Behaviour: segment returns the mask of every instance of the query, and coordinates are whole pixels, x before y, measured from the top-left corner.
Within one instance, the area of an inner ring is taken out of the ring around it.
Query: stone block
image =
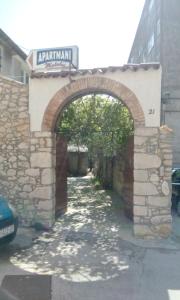
[[[170,159],[171,160],[165,159],[167,160],[163,160],[163,165],[166,166],[171,167],[172,165],[172,160]]]
[[[34,169],[35,168],[29,168],[31,169],[27,169],[25,172],[25,174],[32,177],[36,177],[40,175],[40,170],[38,168]]]
[[[43,168],[51,168],[52,166],[52,154],[48,152],[34,152],[36,153],[31,153],[31,157],[30,159],[31,163],[31,167],[34,168],[38,168],[36,167]]]
[[[160,176],[163,177],[165,172],[164,167],[165,166],[161,166],[159,172],[160,172]]]
[[[168,208],[170,205],[170,201],[168,197],[153,196],[149,196],[147,200],[147,204],[150,206],[160,208]]]
[[[160,209],[159,214],[162,215],[171,215],[171,208],[169,205],[169,208],[165,209]]]
[[[140,223],[141,218],[139,217],[134,216],[134,223],[136,224]]]
[[[165,148],[161,150],[165,155],[165,153],[168,154],[172,154],[172,149],[165,149]]]
[[[12,163],[17,161],[17,157],[16,156],[12,156],[11,158],[10,156],[9,162],[13,162]],[[1,159],[0,161],[1,163]]]
[[[23,142],[19,144],[18,147],[20,149],[27,149],[25,150],[29,149],[29,144],[24,142]]]
[[[31,138],[30,143],[31,141],[31,145],[35,145],[38,144],[38,139],[36,138]]]
[[[139,237],[144,238],[151,236],[153,236],[153,232],[151,231],[150,226],[142,224],[143,225],[139,224],[135,224],[134,227],[134,232],[135,236]]]
[[[34,191],[29,194],[29,195],[31,198],[44,199],[51,199],[53,195],[52,194],[52,186],[45,186],[43,187],[37,187]]]
[[[45,143],[46,145],[45,140],[44,138],[40,138],[39,141],[39,146],[41,147],[45,147],[46,146]]]
[[[4,162],[5,158],[2,156],[0,156],[0,163]]]
[[[24,185],[23,190],[25,192],[32,192],[33,189],[32,186],[27,184],[28,185]]]
[[[19,197],[25,200],[28,198],[29,194],[26,192],[20,192],[19,195]]]
[[[30,168],[30,163],[26,161],[27,162],[19,161],[18,163],[18,167],[21,168],[27,169]],[[15,164],[15,163],[14,162],[14,164]],[[16,166],[17,168],[17,165]]]
[[[140,205],[145,206],[146,202],[146,197],[142,196],[134,196],[134,205]]]
[[[162,184],[162,193],[166,196],[168,196],[170,194],[170,190],[169,185],[167,181],[164,181]]]
[[[146,182],[148,179],[148,174],[147,170],[134,170],[134,177],[135,181]]]
[[[16,170],[12,169],[9,169],[7,172],[7,176],[16,176]]]
[[[170,167],[166,167],[165,170],[165,172],[170,172],[171,173],[172,172],[172,168]]]
[[[45,185],[51,184],[55,182],[54,177],[54,173],[52,168],[46,168],[48,169],[43,169],[41,175],[41,182],[44,186]]]
[[[156,235],[157,236],[162,238],[166,238],[169,237],[170,233],[171,235],[172,229],[172,224],[170,223],[166,224],[162,224],[156,225],[153,226],[153,231]]]
[[[39,146],[38,151],[43,152],[49,152],[50,154],[50,148],[46,147],[47,148],[43,147],[40,147]]]
[[[47,137],[47,138],[52,137],[52,133],[47,131],[48,132],[43,132],[45,131],[41,132],[34,132],[34,136],[38,138]]]
[[[15,94],[19,92],[19,89],[17,87],[13,87],[12,90],[12,94]]]
[[[52,212],[53,206],[53,201],[51,200],[42,200],[44,201],[39,201],[38,205],[38,209],[41,210],[49,211],[50,209]]]
[[[157,195],[159,194],[157,189],[155,185],[151,183],[145,182],[147,183],[134,182],[134,194],[137,196],[144,196]]]
[[[160,181],[160,179],[158,175],[154,173],[155,174],[151,174],[150,179],[151,182],[155,182],[155,183]]]
[[[143,127],[141,128],[136,128],[135,131],[135,136],[143,136],[147,137],[157,135],[158,133],[158,128],[152,128],[150,127],[146,128],[148,127],[144,128]]]
[[[170,215],[158,215],[160,216],[155,216],[151,218],[151,223],[154,225],[159,225],[165,223],[172,223],[172,216]]]
[[[161,165],[161,160],[159,156],[155,155],[146,154],[140,153],[135,153],[134,158],[134,165],[135,169],[142,169],[159,168]]]
[[[165,151],[169,150],[173,149],[172,148],[171,144],[164,143],[160,142],[159,146],[161,146],[159,147],[163,149],[163,152],[165,149]]]
[[[34,185],[36,185],[36,179],[33,177],[29,177],[29,184]]]
[[[19,155],[18,158],[18,159],[22,161],[26,161],[27,159],[28,158],[23,155]]]
[[[164,154],[164,159],[167,160],[172,160],[173,159],[173,155],[170,153],[168,154]]]
[[[46,147],[52,148],[53,146],[53,142],[52,138],[47,138],[45,139],[46,141]]]
[[[31,152],[35,152],[36,150],[36,146],[33,145],[32,144],[30,148]]]
[[[147,213],[148,211],[146,206],[136,206],[135,204],[134,209],[134,216],[147,216]]]
[[[147,142],[147,137],[145,137],[135,136],[134,139],[134,144],[138,146],[140,146],[144,144],[145,144],[146,140]]]
[[[21,112],[20,114],[19,112],[18,118],[23,118],[21,119],[27,118],[28,114],[27,116],[27,112]]]

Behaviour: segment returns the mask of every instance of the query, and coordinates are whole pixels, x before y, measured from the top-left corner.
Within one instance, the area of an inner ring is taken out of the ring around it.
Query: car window
[[[172,176],[172,181],[175,182],[180,182],[180,169],[179,169],[175,171]]]

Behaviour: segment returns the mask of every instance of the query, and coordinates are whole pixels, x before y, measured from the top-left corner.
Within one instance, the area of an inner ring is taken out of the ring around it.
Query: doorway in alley
[[[80,201],[88,203],[88,198],[91,203],[93,197],[101,199],[100,206],[104,201],[108,207],[109,204],[104,199],[111,199],[114,208],[124,208],[126,215],[133,220],[133,129],[133,121],[128,109],[121,101],[114,97],[103,93],[93,93],[72,99],[71,103],[65,106],[57,119],[56,128],[56,215],[58,216],[75,206],[81,206]],[[96,195],[91,197],[91,192],[94,188]],[[69,201],[78,198],[74,204]],[[108,194],[104,191],[108,189]],[[90,191],[87,190],[90,185]],[[116,192],[116,198],[113,192]],[[72,189],[74,194],[72,196]]]

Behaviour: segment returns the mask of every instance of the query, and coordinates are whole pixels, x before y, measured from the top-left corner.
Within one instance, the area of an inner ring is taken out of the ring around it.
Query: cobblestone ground
[[[96,190],[91,182],[91,177],[87,177],[71,178],[68,179],[68,189],[69,197],[68,212],[57,221],[52,231],[44,233],[34,241],[34,243],[30,249],[18,250],[11,258],[11,263],[29,272],[33,272],[43,274],[54,274],[64,279],[76,282],[81,282],[103,280],[113,278],[126,271],[129,267],[133,258],[134,258],[137,264],[144,252],[139,247],[131,246],[131,244],[120,239],[119,234],[123,226],[131,227],[133,225],[127,222],[122,212],[122,206],[117,196],[113,192],[109,193],[102,190]]]

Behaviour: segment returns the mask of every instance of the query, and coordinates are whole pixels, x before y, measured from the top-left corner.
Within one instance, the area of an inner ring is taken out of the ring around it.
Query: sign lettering
[[[28,64],[31,69],[32,70],[36,72],[45,71],[47,72],[49,69],[50,71],[57,70],[55,71],[69,70],[69,68],[74,69],[78,69],[79,55],[79,51],[77,46],[70,46],[68,47],[55,48],[51,48],[32,50],[30,53],[27,59]]]
[[[67,62],[72,63],[72,49],[65,48],[67,49],[51,50],[47,50],[37,51],[37,65],[43,64],[51,62]]]

